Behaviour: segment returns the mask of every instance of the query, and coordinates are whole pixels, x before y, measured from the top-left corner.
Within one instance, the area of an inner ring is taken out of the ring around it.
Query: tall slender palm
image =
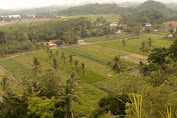
[[[55,74],[56,76],[56,72],[59,66],[57,61],[56,58],[53,58],[53,64],[52,65],[55,70]]]
[[[41,73],[42,72],[41,67],[41,65],[38,59],[39,58],[34,57],[33,60],[33,65],[32,63],[33,69],[32,67],[32,72],[35,76],[37,73]]]
[[[141,44],[140,50],[142,53],[147,52],[148,52],[148,48],[146,47],[146,43],[143,41]]]
[[[78,69],[79,61],[77,60],[76,59],[74,63],[76,71],[78,74],[79,72],[79,67]]]
[[[71,53],[69,56],[70,67],[72,65],[73,59],[73,55]]]
[[[141,45],[140,50],[142,53],[142,55],[145,51],[147,53],[148,52],[148,48],[146,47],[146,43],[143,41]],[[143,60],[145,60],[144,57],[143,55]]]
[[[138,68],[139,66],[139,72],[142,73],[143,73],[143,65],[144,65],[142,60],[140,60],[139,64]]]
[[[84,79],[85,77],[85,70],[86,72],[85,64],[83,63],[81,63],[81,70],[83,74]]]
[[[76,79],[77,81],[76,75],[72,73],[70,77],[67,81],[66,84],[65,92],[64,95],[65,93],[65,98],[64,98],[66,102],[65,111],[65,118],[70,118],[68,117],[74,118],[74,116],[71,109],[72,109],[72,103],[71,105],[72,101],[76,101],[77,98],[76,97],[74,94],[76,89]]]
[[[49,60],[51,60],[53,56],[53,51],[51,50],[49,50],[48,56]]]
[[[65,64],[67,57],[66,57],[64,52],[62,52],[61,57],[61,58],[64,62],[64,64]]]
[[[126,47],[126,40],[124,39],[123,38],[122,43],[123,47]]]
[[[108,41],[109,39],[109,35],[107,33],[106,38]]]
[[[121,75],[121,73],[125,72],[126,68],[126,66],[121,59],[120,56],[115,56],[114,60],[113,61],[114,63],[111,70],[115,72],[115,74],[119,75],[120,77]],[[118,79],[117,81],[117,89],[118,87]]]
[[[57,57],[59,53],[58,49],[55,53],[55,54]]]
[[[150,50],[152,46],[152,39],[150,37],[148,40],[148,46]]]

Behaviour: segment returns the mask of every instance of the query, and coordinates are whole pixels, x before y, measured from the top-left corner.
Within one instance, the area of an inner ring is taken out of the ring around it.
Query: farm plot
[[[126,41],[126,46],[124,46],[122,45],[122,41],[117,41],[103,42],[99,42],[98,44],[108,47],[121,50],[127,51],[135,53],[142,54],[142,52],[140,50],[141,45],[143,41],[145,41],[148,48],[148,39],[139,38],[137,39],[131,39]],[[172,40],[164,39],[152,39],[152,49],[155,48],[160,47],[164,47],[168,48],[172,43],[173,42]],[[147,55],[150,53],[143,53],[143,55]]]
[[[122,34],[117,34],[105,36],[101,36],[95,37],[84,38],[85,41],[88,42],[92,42],[105,41],[117,40],[125,38],[132,38],[137,36],[133,34],[121,33]]]
[[[107,21],[112,22],[117,22],[120,17],[120,15],[114,14],[99,14],[91,15],[87,14],[89,15],[80,15],[68,16],[68,18],[75,18],[86,17],[93,21],[97,21],[95,20],[99,17],[102,17],[106,19]]]
[[[131,55],[132,55],[132,53],[125,51],[123,51],[111,48],[96,44],[91,44],[93,45],[88,45],[73,47],[66,48],[66,50],[68,50],[72,52],[93,60],[97,61],[106,65],[108,65],[113,60],[115,56],[119,55],[123,58],[125,58],[125,60],[124,60],[128,67],[130,68],[134,67],[138,63],[140,59],[135,56],[133,58]],[[125,56],[129,57],[126,60]],[[128,56],[130,55],[131,56],[131,57]],[[131,58],[132,57],[132,59]]]
[[[74,58],[79,60],[79,62],[85,62],[86,60],[86,69],[85,78],[81,78],[83,76],[81,72],[78,76],[80,77],[82,81],[78,85],[78,90],[76,90],[76,94],[80,103],[73,103],[73,112],[77,113],[79,114],[81,110],[83,112],[81,113],[87,117],[88,117],[97,109],[98,105],[97,103],[100,99],[101,98],[106,96],[107,94],[106,92],[101,90],[90,84],[88,83],[94,83],[101,80],[105,79],[106,77],[104,76],[106,71],[104,65],[98,64],[96,64],[98,63],[93,61],[76,55]],[[45,69],[50,69],[54,68],[51,65],[51,60],[47,59],[49,54],[45,52],[47,51],[42,51],[38,52],[34,52],[36,53],[21,56],[10,59],[0,61],[0,62],[3,66],[7,68],[7,70],[15,76],[20,82],[22,78],[31,74],[31,68],[32,61],[34,56],[38,58],[39,59],[41,63],[41,67],[43,71],[42,73],[43,73]],[[57,75],[61,76],[60,77],[60,84],[64,85],[68,77],[71,70],[70,64],[67,60],[65,65],[63,62],[63,60],[59,60],[59,54],[57,58],[60,64],[60,68],[57,72]],[[67,52],[61,49],[57,49],[57,50],[53,50],[53,54],[54,53],[58,50],[60,52],[64,52],[67,56],[71,52]],[[15,85],[10,86],[13,87],[19,88],[17,92],[20,93],[20,88]],[[100,70],[98,71],[93,71],[92,68],[96,68],[94,67],[98,67],[94,70]],[[3,74],[2,71],[0,74]],[[98,74],[98,73],[102,73],[103,74]],[[103,68],[103,70],[101,69],[99,68]]]

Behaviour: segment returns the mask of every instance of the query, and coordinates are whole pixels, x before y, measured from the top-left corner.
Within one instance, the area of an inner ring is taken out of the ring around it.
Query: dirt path
[[[0,64],[0,68],[6,72],[10,77],[12,79],[17,83],[19,83],[7,70],[1,65]]]
[[[136,63],[134,64],[139,64],[139,61],[142,60],[143,62],[147,62],[146,61],[148,57],[146,56],[134,53],[129,54],[131,55],[122,56],[120,57],[131,62]]]

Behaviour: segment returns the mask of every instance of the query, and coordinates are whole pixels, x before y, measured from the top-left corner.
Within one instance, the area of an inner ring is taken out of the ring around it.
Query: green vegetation
[[[67,17],[69,18],[77,18],[84,17],[88,18],[92,21],[94,21],[92,22],[97,21],[95,20],[99,17],[103,17],[104,18],[109,22],[117,22],[119,20],[120,16],[117,14],[95,14],[89,15],[90,14],[86,15],[77,15]]]
[[[2,59],[0,59],[0,81],[0,117],[5,118],[41,118],[45,117],[54,118],[100,118],[119,117],[146,118],[177,117],[177,101],[176,97],[177,73],[177,39],[166,39],[169,32],[161,31],[152,33],[150,29],[144,32],[140,32],[141,28],[146,23],[150,23],[159,25],[164,20],[163,14],[152,9],[140,11],[141,7],[133,8],[123,8],[119,7],[115,4],[108,4],[102,5],[97,4],[93,5],[88,5],[81,7],[76,7],[59,12],[65,14],[86,14],[108,13],[112,12],[125,14],[137,11],[136,13],[122,17],[128,25],[124,24],[121,28],[119,26],[110,28],[110,22],[118,20],[118,15],[114,14],[86,15],[71,16],[66,20],[55,20],[21,25],[17,25],[0,29],[0,52]],[[51,47],[43,45],[44,43],[55,39],[59,47]],[[72,45],[83,38],[85,42]],[[2,57],[16,53],[20,53],[19,54],[5,58]],[[149,1],[143,4],[146,8],[148,2],[153,3],[153,1]],[[37,50],[29,53],[24,53],[24,51],[32,51]],[[164,9],[164,5],[160,5],[160,9]],[[130,27],[133,29],[125,29]],[[116,32],[119,30],[124,32]]]
[[[126,57],[120,64],[113,56],[120,55],[120,57],[127,55],[136,54],[137,52],[132,53],[130,50],[122,51],[131,46],[137,47],[136,46],[134,42],[141,44],[142,39],[132,39],[127,41],[127,45],[123,46],[121,41],[111,41],[114,43],[120,43],[121,49],[106,47],[102,44],[111,43],[111,42],[100,42],[92,44],[80,46],[66,47],[59,49],[35,52],[34,53],[3,60],[0,61],[0,64],[4,66],[20,83],[21,87],[17,88],[13,88],[16,94],[21,93],[22,96],[27,97],[22,99],[20,109],[25,109],[20,114],[24,116],[50,116],[55,117],[60,115],[60,117],[73,115],[83,117],[107,115],[103,112],[106,110],[111,111],[112,115],[124,115],[128,114],[133,115],[139,114],[136,110],[136,114],[132,114],[134,109],[133,105],[135,105],[132,100],[125,101],[123,95],[121,98],[121,93],[124,93],[127,97],[132,91],[137,92],[141,89],[141,93],[143,97],[143,103],[140,107],[142,117],[146,111],[146,113],[154,116],[161,116],[160,112],[166,110],[166,106],[158,101],[163,101],[169,94],[168,92],[163,95],[162,99],[160,93],[166,89],[170,91],[173,91],[173,85],[169,84],[176,79],[171,77],[169,79],[170,83],[164,87],[163,83],[167,79],[158,82],[160,76],[154,75],[159,73],[148,71],[150,73],[148,77],[141,77],[130,75],[129,71],[126,72],[122,71],[122,66],[124,69],[124,63],[129,66],[126,61]],[[158,46],[155,41],[151,44],[155,47],[165,46],[162,42],[166,41],[161,39],[151,39],[158,42]],[[116,72],[121,72],[121,76],[117,76],[111,72],[111,68],[108,65],[110,60],[112,63],[114,58],[113,66]],[[23,87],[31,91],[27,95],[20,92]],[[13,99],[13,96],[6,95],[6,90],[4,92],[5,99]],[[130,63],[138,64],[139,60],[134,61],[129,60]],[[167,97],[169,98],[164,100],[171,104],[171,97]],[[30,104],[28,106],[23,102],[25,98]],[[4,106],[8,104],[10,105],[13,103],[6,102],[2,104]],[[152,101],[153,107],[149,107],[149,101]],[[120,101],[129,102],[126,106]],[[7,92],[11,89],[5,84]],[[154,56],[151,56],[150,60],[154,60]],[[74,73],[74,75],[69,76],[69,73]],[[49,103],[47,102],[54,103],[44,107]],[[169,75],[163,75],[166,79]],[[113,93],[113,96],[106,96]],[[157,96],[158,100],[153,101]],[[170,46],[171,41],[167,41]],[[16,100],[14,104],[19,104]],[[120,112],[115,110],[120,108]],[[13,111],[17,110],[14,106]],[[114,101],[109,103],[110,99]],[[109,102],[104,102],[103,100],[107,100]],[[152,108],[154,112],[150,113]],[[151,63],[155,63],[155,61],[151,61]],[[145,63],[142,68],[143,69],[145,67]],[[146,93],[150,93],[149,97]],[[71,98],[67,96],[71,94]],[[24,111],[28,108],[28,112]],[[44,109],[44,113],[40,111]],[[5,111],[1,111],[5,115]],[[167,87],[172,87],[171,90]],[[154,109],[159,108],[158,111]],[[26,86],[32,87],[31,89]],[[57,94],[61,91],[60,95]],[[44,97],[41,101],[41,97]],[[65,106],[61,106],[62,103]],[[6,106],[6,110],[9,110]],[[33,111],[34,108],[37,111]],[[174,113],[173,109],[171,112]],[[169,95],[173,96],[173,94]],[[107,99],[100,99],[105,98]]]
[[[77,15],[92,14],[108,14],[112,13],[117,14],[124,14],[131,13],[135,11],[135,9],[133,8],[118,7],[118,5],[116,4],[89,4],[87,5],[76,7],[69,8],[65,10],[59,12],[58,14],[73,15]]]
[[[127,44],[126,45],[128,46],[124,47],[121,42],[121,41],[105,42],[98,43],[101,45],[117,49],[122,50],[123,50],[127,51],[141,54],[141,51],[139,50],[142,42],[145,41],[146,41],[147,43],[148,39],[143,39],[139,38],[137,39],[133,39],[127,40]],[[160,47],[169,47],[170,45],[171,43],[172,45],[172,41],[165,39],[152,39],[153,43],[152,45],[154,45],[151,47],[155,48]]]
[[[158,24],[162,24],[163,22],[163,14],[161,12],[155,11],[151,9],[149,9],[145,10],[147,9],[140,11],[129,15],[127,16],[122,16],[122,20],[121,18],[120,22],[128,24],[128,26],[132,28],[139,25],[145,26],[147,24],[145,23]]]
[[[28,25],[16,25],[11,28],[2,28],[0,31],[0,57],[7,56],[5,55],[21,52],[35,50],[44,49],[44,45],[43,44],[44,42],[48,42],[50,40],[59,39],[61,40],[57,40],[57,44],[61,45],[62,43],[70,45],[76,43],[77,43],[77,37],[79,36],[83,38],[94,36],[100,36],[113,34],[114,32],[110,29],[108,24],[104,24],[101,26],[96,26],[96,22],[92,22],[86,18],[82,17],[77,19],[72,19],[64,21],[54,20],[36,23],[32,23]]]

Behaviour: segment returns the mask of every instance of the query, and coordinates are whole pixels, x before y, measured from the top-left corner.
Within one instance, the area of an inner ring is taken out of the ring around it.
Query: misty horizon
[[[66,0],[68,1],[58,0],[39,0],[36,2],[33,0],[17,0],[9,1],[11,0],[8,0],[1,2],[0,7],[0,9],[8,9],[6,10],[11,9],[13,10],[18,9],[27,9],[36,8],[52,6],[58,6],[62,7],[67,6],[65,7],[70,6],[75,6],[88,4],[97,3],[103,4],[106,3],[115,3],[117,4],[127,2],[133,3],[131,2],[141,3],[146,1],[148,0],[110,0],[112,1],[108,0],[82,0],[84,1],[78,0],[74,0],[75,1],[73,4],[73,0]],[[155,0],[153,1],[158,1],[164,3],[177,3],[177,1],[175,0],[167,0],[169,1],[163,0]]]

